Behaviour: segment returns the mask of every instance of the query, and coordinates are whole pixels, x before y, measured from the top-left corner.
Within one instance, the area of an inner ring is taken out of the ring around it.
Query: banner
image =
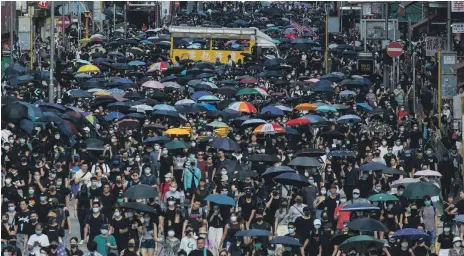
[[[386,25],[385,20],[381,19],[362,19],[361,22],[360,29],[361,35],[361,39],[365,39],[363,38],[367,36],[367,40],[383,40],[390,36],[389,30],[391,32],[396,31],[398,27],[398,20],[394,19],[388,19],[388,29],[386,29]],[[399,37],[399,34],[394,36]],[[393,40],[393,38],[388,39]],[[393,32],[391,35],[393,36]]]
[[[452,26],[452,33],[464,33],[464,23],[453,23]]]
[[[452,1],[451,8],[452,6],[452,12],[464,12],[464,1]]]
[[[457,52],[443,52],[442,50],[440,58],[440,68],[439,72],[441,95],[440,93],[442,99],[452,99],[456,95],[457,83],[457,79],[456,74],[452,71],[452,67],[456,64],[457,58]]]
[[[373,74],[374,72],[374,60],[372,59],[358,59],[357,63],[358,65],[358,75],[364,76],[368,76]]]
[[[426,37],[426,56],[436,56],[436,53],[440,50],[444,50],[446,45],[446,38],[442,37]]]

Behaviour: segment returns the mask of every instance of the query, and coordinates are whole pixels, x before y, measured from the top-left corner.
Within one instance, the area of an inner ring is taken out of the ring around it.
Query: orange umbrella
[[[315,104],[309,103],[303,103],[298,105],[294,108],[297,110],[304,111],[313,111],[317,109],[317,106]]]

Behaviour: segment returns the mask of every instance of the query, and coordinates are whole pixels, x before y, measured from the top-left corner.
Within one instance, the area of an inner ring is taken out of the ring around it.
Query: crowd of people
[[[377,57],[375,75],[359,76],[354,64],[356,57],[336,47],[330,51],[332,73],[324,73],[324,45],[312,42],[310,47],[280,47],[282,59],[278,61],[249,56],[237,64],[230,60],[225,64],[173,60],[164,45],[145,43],[137,28],[127,31],[127,43],[114,43],[106,37],[82,43],[82,47],[74,49],[75,60],[65,63],[65,54],[59,57],[55,84],[60,84],[62,95],[53,99],[57,103],[47,103],[48,69],[47,61],[34,63],[35,71],[16,63],[8,68],[2,78],[2,222],[1,241],[2,255],[33,255],[37,256],[76,255],[209,256],[272,255],[326,256],[435,255],[464,256],[464,190],[460,135],[459,130],[451,128],[442,135],[447,150],[438,152],[432,143],[440,131],[436,113],[429,101],[433,81],[427,80],[418,98],[411,97],[411,71],[405,62],[400,82],[390,88],[383,83],[383,63]],[[173,21],[190,25],[229,25],[231,15],[250,24],[272,20],[283,29],[262,29],[274,38],[284,38],[283,32],[291,19],[313,29],[308,33],[294,32],[292,37],[321,40],[324,23],[310,17],[327,12],[327,6],[286,2],[267,4],[263,2],[206,2],[202,14],[177,13]],[[350,44],[346,36],[331,37],[331,43]],[[422,102],[424,111],[413,113],[412,101]],[[445,106],[443,122],[450,122],[451,110]],[[158,37],[170,32],[166,26],[156,32]],[[95,64],[98,70],[81,71],[91,63]],[[47,48],[41,48],[40,56],[47,59]],[[144,63],[134,67],[127,64],[135,61]],[[421,79],[426,79],[428,71],[424,69]],[[134,44],[142,50],[133,51]]]

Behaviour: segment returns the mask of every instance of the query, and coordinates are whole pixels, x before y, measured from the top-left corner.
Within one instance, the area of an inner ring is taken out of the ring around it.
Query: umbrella
[[[349,222],[347,226],[349,229],[356,230],[363,232],[373,232],[377,231],[382,232],[388,232],[388,228],[382,223],[379,221],[375,219],[369,218],[361,218],[353,221]]]
[[[380,194],[376,194],[369,197],[368,200],[372,202],[383,201],[396,201],[400,200],[395,196],[390,194],[382,193],[378,193]]]
[[[40,122],[47,123],[52,122],[58,124],[62,122],[63,122],[63,118],[62,120],[61,118],[57,116],[50,115],[48,116],[43,116],[37,119],[36,122]]]
[[[317,109],[317,106],[313,104],[309,103],[303,103],[298,105],[294,108],[297,110],[304,111],[313,111]]]
[[[322,165],[320,161],[318,159],[311,157],[297,157],[293,159],[292,160],[292,161],[288,163],[288,165],[292,166],[296,166],[313,167],[318,167]]]
[[[85,143],[87,147],[87,150],[96,150],[94,151],[100,150],[104,150],[104,142],[98,139],[92,138],[90,138],[86,140]]]
[[[407,186],[413,183],[416,183],[421,181],[421,180],[417,178],[418,179],[412,178],[405,178],[397,180],[396,180],[392,182],[391,187],[396,187],[400,185]]]
[[[32,134],[34,130],[37,125],[32,121],[28,119],[22,119],[20,122],[20,128],[29,134]]]
[[[329,112],[337,112],[337,109],[331,106],[320,106],[315,109],[317,110],[315,111],[324,113]]]
[[[184,100],[180,100],[175,103],[175,107],[176,106],[191,105],[195,103],[195,101],[190,99],[182,99]]]
[[[138,211],[150,213],[156,214],[157,213],[155,209],[154,208],[142,203],[136,202],[126,202],[128,203],[124,203],[121,207],[123,208],[132,209],[136,211]],[[156,197],[153,194],[152,198]],[[132,186],[135,187],[140,185],[135,185],[137,186]]]
[[[253,132],[255,134],[272,134],[283,133],[285,132],[284,128],[279,125],[280,124],[270,123],[265,123],[267,124],[262,124],[257,127]]]
[[[356,157],[356,153],[352,151],[346,150],[334,150],[336,151],[331,151],[326,155],[333,157]]]
[[[294,154],[297,156],[302,157],[300,156],[311,157],[319,157],[327,154],[326,153],[324,150],[316,149],[304,149]]]
[[[213,147],[217,149],[221,149],[227,151],[236,151],[240,150],[240,146],[234,141],[228,138],[214,138],[212,142],[209,144]]]
[[[239,232],[235,233],[235,236],[241,236],[258,237],[267,237],[272,235],[268,230],[260,229],[248,229],[250,230],[237,231]]]
[[[365,164],[364,164],[360,166],[359,170],[362,171],[370,171],[370,170],[374,171],[381,170],[387,167],[387,166],[381,163],[373,162]]]
[[[214,121],[206,125],[209,126],[217,128],[225,128],[229,127],[226,123],[217,121]]]
[[[97,66],[93,65],[89,64],[91,65],[85,65],[79,68],[77,72],[78,73],[86,73],[95,72],[99,72],[100,70]]]
[[[155,136],[153,137],[148,138],[144,140],[143,139],[143,144],[154,143],[160,143],[162,144],[167,142],[171,140],[166,136]]]
[[[169,129],[165,131],[165,134],[170,135],[188,135],[190,134],[188,130],[180,128],[171,128],[173,129]]]
[[[267,92],[260,88],[244,88],[240,90],[236,93],[236,96],[251,95],[258,94],[256,95],[268,96]]]
[[[252,104],[245,102],[241,101],[243,102],[236,102],[231,104],[226,108],[240,112],[252,113],[256,113],[257,111],[257,110]]]
[[[337,131],[328,131],[320,134],[321,137],[325,139],[323,140],[338,139],[343,140],[345,137],[345,135]]]
[[[307,178],[303,175],[300,174],[287,172],[288,173],[284,173],[280,174],[274,178],[273,177],[274,182],[282,184],[282,185],[297,186],[299,187],[308,186],[309,184],[308,178]]]
[[[337,123],[341,124],[350,123],[362,122],[363,121],[359,116],[355,115],[344,115],[337,119]]]
[[[258,175],[255,171],[251,171],[247,170],[248,171],[239,171],[236,175],[235,173],[234,178],[235,178],[239,180],[244,180],[249,177],[256,177]]]
[[[245,121],[240,125],[245,126],[249,125],[251,126],[253,125],[266,124],[266,121],[262,119],[249,119]],[[240,120],[242,119],[238,119],[236,120]]]
[[[198,98],[198,101],[220,101],[222,100],[217,97],[213,95],[204,95],[206,96],[200,96],[202,97]]]
[[[301,247],[302,246],[300,242],[296,239],[288,236],[276,236],[268,243],[273,244],[280,244],[288,246],[297,246]]]
[[[159,110],[172,111],[176,111],[175,107],[165,104],[158,104],[154,106],[153,109],[154,110]]]
[[[92,96],[93,95],[88,92],[83,90],[78,89],[74,89],[66,92],[70,97],[75,98],[91,98]]]
[[[286,125],[288,126],[292,126],[309,125],[310,123],[311,122],[307,119],[303,118],[296,118],[298,119],[294,119],[287,121]]]
[[[165,146],[163,146],[170,150],[177,149],[182,149],[189,148],[190,146],[190,145],[184,142],[180,141],[173,141],[166,143]]]
[[[248,161],[255,162],[266,162],[273,163],[280,162],[280,160],[277,156],[273,155],[265,154],[255,154],[248,157]]]
[[[194,94],[192,94],[191,98],[195,100],[197,100],[202,97],[205,96],[211,95],[210,94],[210,93],[206,91],[199,91],[195,92]]]
[[[423,199],[423,197],[427,195],[431,197],[436,196],[440,194],[440,188],[437,186],[431,183],[423,181],[419,181],[421,182],[413,183],[409,184],[404,191],[403,195],[407,198],[410,199]]]
[[[356,105],[365,109],[365,110],[372,111],[373,109],[371,106],[366,103],[357,103]]]
[[[443,175],[439,173],[439,172],[431,170],[420,170],[422,171],[418,171],[414,173],[414,176],[425,176],[440,177]]]
[[[140,105],[136,105],[129,108],[132,110],[134,110],[138,112],[142,112],[151,111],[153,110],[153,107],[150,106],[145,104],[138,104]]]
[[[275,106],[268,106],[264,107],[261,111],[261,113],[265,113],[274,115],[279,116],[283,116],[284,114],[283,110],[282,110],[279,108]]]
[[[283,173],[293,173],[296,171],[290,167],[286,166],[273,166],[269,168],[260,176],[270,179],[271,179]]]
[[[140,86],[144,87],[156,89],[163,89],[166,87],[163,84],[157,81],[148,81],[146,82],[145,82]]]
[[[207,201],[220,205],[226,205],[235,206],[236,203],[234,199],[226,195],[218,194],[210,194],[203,200]]]
[[[429,234],[421,230],[416,229],[412,228],[405,228],[399,230],[393,234],[392,238],[399,239],[404,237],[417,239],[422,238],[427,239],[429,238]]]
[[[406,175],[406,172],[396,169],[388,167],[387,167],[383,169],[382,168],[382,172],[383,174],[402,175]]]
[[[127,64],[130,66],[145,66],[146,64],[145,62],[136,60],[134,61],[132,61]]]
[[[344,206],[341,210],[342,211],[367,211],[376,210],[380,210],[380,208],[371,204],[367,203],[355,203],[353,204],[349,204]]]
[[[371,236],[363,235],[359,235],[361,236],[356,236],[349,238],[342,243],[339,247],[341,251],[348,252],[350,249],[355,248],[358,253],[364,253],[368,251],[373,246],[376,248],[383,248],[384,244],[384,242],[378,239]]]
[[[134,199],[132,200],[141,199],[155,198],[158,194],[158,192],[152,187],[148,185],[143,184],[139,184],[139,185],[132,186],[127,189],[124,193],[123,196],[129,199]]]
[[[342,97],[344,97],[353,96],[353,97],[357,95],[356,92],[348,90],[343,90],[345,91],[340,92],[339,96]]]

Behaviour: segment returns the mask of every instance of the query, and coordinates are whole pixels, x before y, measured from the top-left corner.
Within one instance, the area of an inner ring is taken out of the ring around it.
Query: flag
[[[298,33],[299,34],[303,34],[304,32],[308,32],[314,34],[315,38],[316,39],[317,39],[317,35],[314,32],[310,26],[303,26],[296,22],[292,21],[290,21],[290,25],[293,26]]]
[[[57,255],[60,256],[67,256],[67,254],[64,246],[63,243],[59,243],[58,246],[57,251]]]

